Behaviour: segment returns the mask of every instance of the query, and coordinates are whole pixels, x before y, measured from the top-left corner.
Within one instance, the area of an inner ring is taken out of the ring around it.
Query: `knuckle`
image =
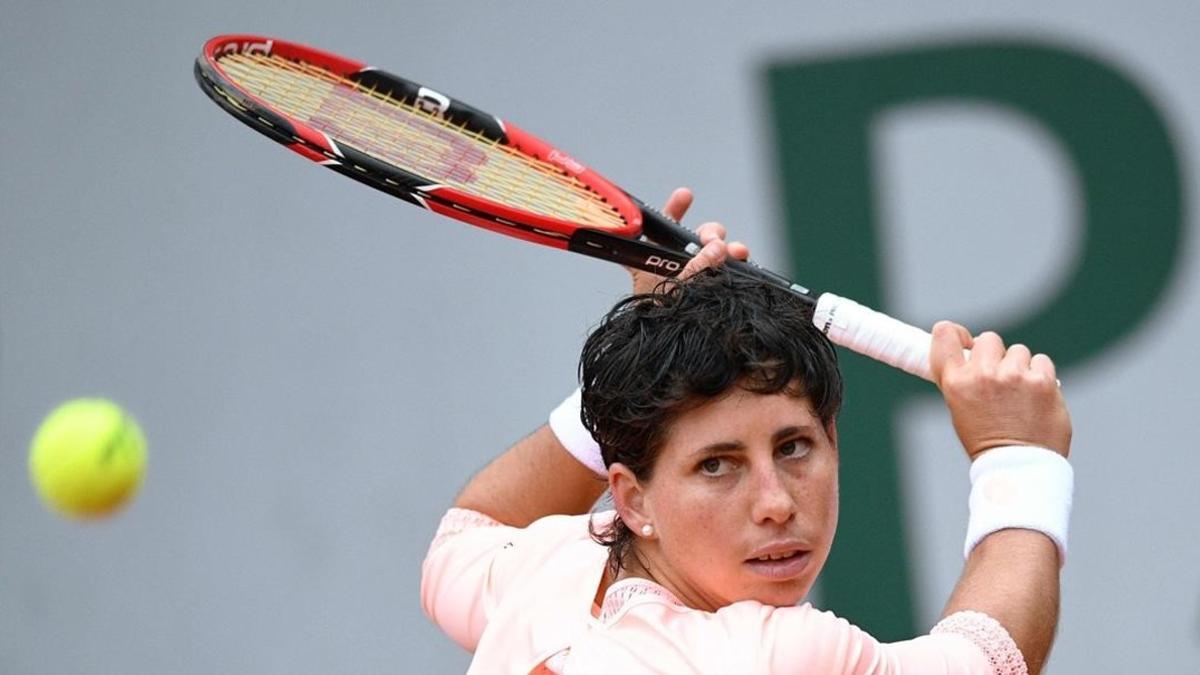
[[[976,365],[975,369],[981,382],[993,382],[997,380],[999,375],[999,368],[997,363],[984,362],[981,360]]]
[[[1003,367],[996,370],[994,377],[996,382],[1007,387],[1015,386],[1023,382],[1024,378],[1022,373],[1015,368],[1011,367]]]
[[[1057,395],[1059,391],[1058,385],[1056,379],[1046,373],[1034,373],[1031,375],[1032,385],[1036,391],[1044,395]]]
[[[944,373],[941,382],[943,391],[949,395],[961,396],[978,386],[978,378],[974,375],[961,369],[955,369]]]
[[[700,225],[697,229],[697,233],[701,236],[720,238],[724,237],[725,233],[724,228],[720,223],[714,222],[707,222]]]

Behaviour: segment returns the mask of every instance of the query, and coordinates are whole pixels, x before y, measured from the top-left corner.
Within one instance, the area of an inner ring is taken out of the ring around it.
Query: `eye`
[[[798,458],[806,456],[811,449],[811,445],[805,439],[792,439],[780,445],[777,451],[780,455],[786,458]]]
[[[702,474],[712,477],[720,476],[729,472],[730,468],[730,463],[727,459],[719,457],[710,457],[700,462],[698,468]]]

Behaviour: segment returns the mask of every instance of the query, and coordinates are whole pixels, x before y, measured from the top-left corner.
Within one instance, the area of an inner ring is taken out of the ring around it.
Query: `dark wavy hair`
[[[786,393],[808,399],[821,422],[828,428],[836,418],[842,402],[843,382],[832,344],[810,321],[811,314],[799,299],[787,291],[747,275],[721,268],[701,273],[684,282],[668,280],[648,294],[634,295],[620,301],[586,339],[580,362],[582,389],[582,421],[600,446],[606,467],[618,462],[628,467],[641,482],[651,478],[666,432],[678,415],[738,387],[760,394]],[[609,548],[609,566],[614,575],[626,564],[635,538],[618,516],[603,530],[592,529],[592,538]]]

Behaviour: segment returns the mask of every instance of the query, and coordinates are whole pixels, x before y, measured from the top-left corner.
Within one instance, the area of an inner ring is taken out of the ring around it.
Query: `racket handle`
[[[813,317],[814,324],[827,335],[832,342],[927,380],[933,381],[930,365],[931,334],[853,301],[827,292],[818,298]]]

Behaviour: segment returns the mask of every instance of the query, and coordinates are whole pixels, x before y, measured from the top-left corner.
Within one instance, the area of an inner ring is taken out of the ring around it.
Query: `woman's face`
[[[807,594],[828,556],[836,530],[838,502],[836,430],[824,427],[808,400],[783,394],[759,395],[736,387],[732,393],[681,414],[670,426],[650,480],[641,484],[639,513],[655,528],[652,538],[639,538],[637,548],[650,574],[692,607],[711,610],[749,598],[773,606],[795,605]],[[638,533],[642,522],[635,522],[630,528]]]

